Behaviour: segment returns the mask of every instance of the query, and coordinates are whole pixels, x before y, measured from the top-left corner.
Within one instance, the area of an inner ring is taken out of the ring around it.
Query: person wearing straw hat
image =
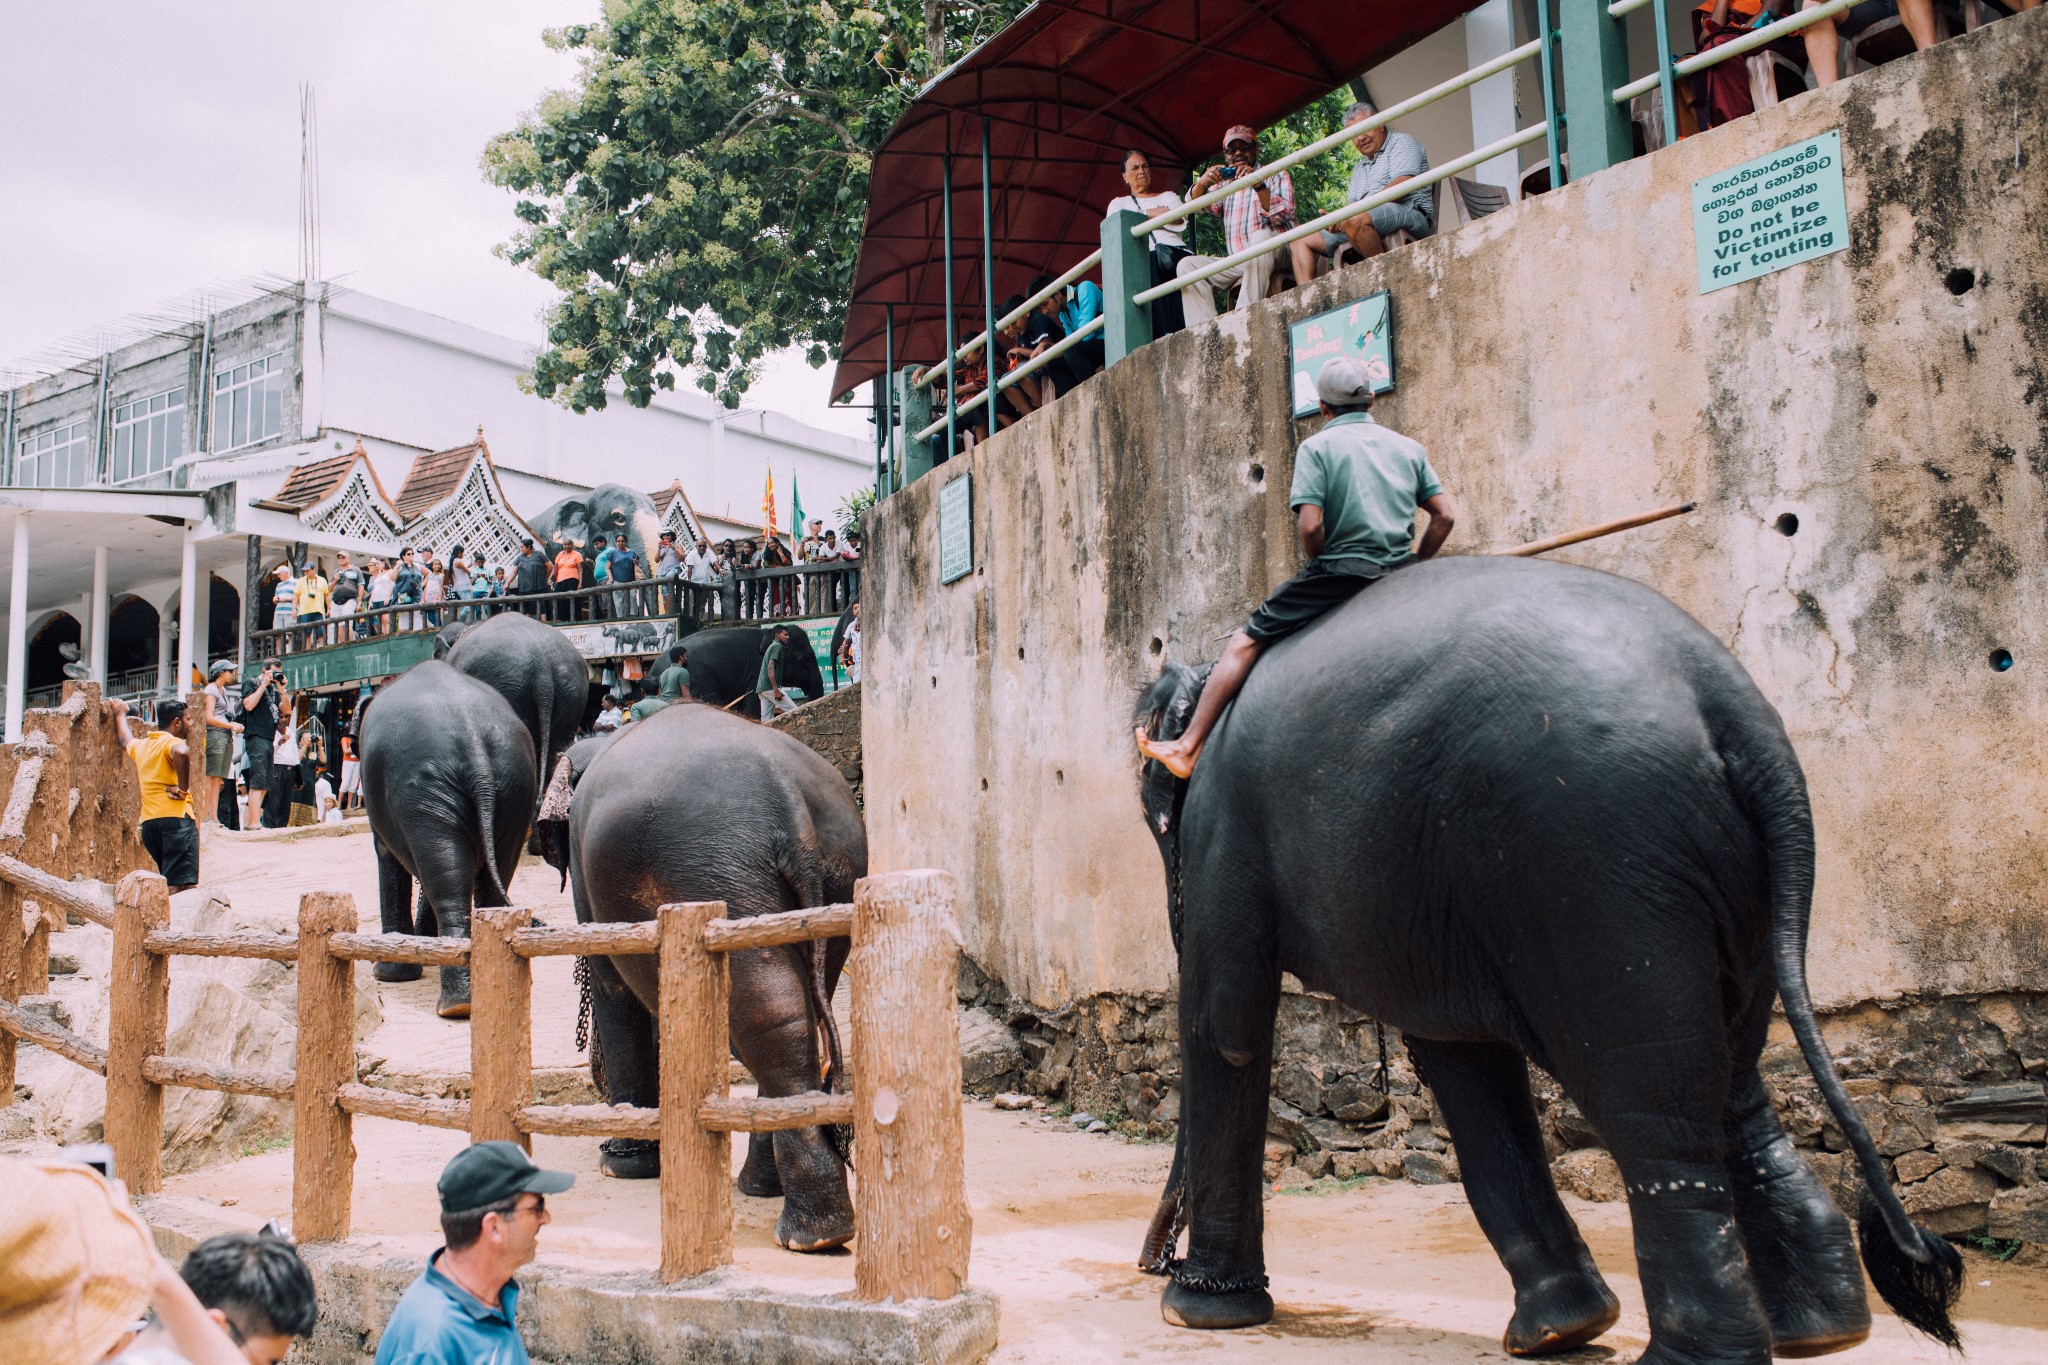
[[[149,1365],[177,1359],[192,1365],[247,1365],[243,1355],[177,1272],[156,1250],[149,1230],[132,1211],[121,1188],[84,1165],[0,1158],[0,1180],[9,1194],[0,1204],[0,1360],[12,1365]],[[144,1330],[166,1340],[176,1355],[129,1350]],[[155,1324],[143,1320],[144,1311],[154,1309]]]
[[[1234,634],[1206,680],[1186,730],[1174,740],[1153,740],[1139,727],[1135,738],[1140,752],[1184,780],[1190,775],[1206,738],[1266,647],[1307,627],[1394,569],[1436,555],[1454,525],[1454,511],[1421,444],[1377,424],[1368,413],[1373,399],[1370,377],[1360,362],[1341,355],[1324,364],[1315,382],[1321,411],[1328,421],[1297,448],[1290,497],[1307,566],[1275,590],[1253,613],[1245,627]],[[1419,544],[1414,544],[1417,508],[1430,515]]]
[[[538,1232],[551,1221],[544,1198],[571,1188],[573,1175],[539,1168],[516,1143],[490,1141],[471,1145],[451,1159],[438,1181],[445,1247],[433,1253],[423,1274],[405,1291],[383,1333],[374,1365],[530,1365],[515,1324],[520,1289],[513,1273],[535,1258]]]

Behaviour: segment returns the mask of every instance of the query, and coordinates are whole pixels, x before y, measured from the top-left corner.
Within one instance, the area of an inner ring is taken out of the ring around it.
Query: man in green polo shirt
[[[659,697],[669,703],[692,700],[690,689],[690,676],[687,666],[687,649],[683,644],[677,644],[668,651],[670,666],[661,673],[659,680]]]
[[[1265,647],[1304,628],[1392,570],[1436,554],[1454,526],[1454,511],[1421,445],[1378,424],[1370,417],[1371,381],[1360,363],[1341,356],[1323,365],[1316,386],[1325,426],[1298,446],[1290,497],[1303,550],[1310,560],[1303,570],[1274,591],[1230,641],[1206,681],[1187,729],[1174,740],[1152,740],[1141,727],[1135,734],[1139,751],[1184,779],[1190,775],[1206,738]],[[1417,508],[1430,515],[1419,544],[1414,544]]]
[[[778,625],[774,628],[772,641],[763,652],[756,685],[762,722],[772,721],[778,715],[797,710],[797,703],[787,696],[780,683],[781,662],[790,634],[788,625]]]

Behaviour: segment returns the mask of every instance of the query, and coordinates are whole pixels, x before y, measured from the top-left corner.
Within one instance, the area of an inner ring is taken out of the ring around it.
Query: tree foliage
[[[698,387],[735,407],[768,352],[799,345],[816,367],[842,334],[863,223],[872,153],[927,80],[1024,9],[1028,0],[810,0],[606,0],[601,22],[548,31],[549,45],[582,54],[579,79],[487,145],[482,165],[489,180],[516,193],[519,227],[498,252],[561,289],[531,374],[534,391],[581,411],[606,406],[606,383],[615,378],[636,407],[674,386],[677,368],[696,372]],[[1349,97],[1338,90],[1267,132],[1262,150],[1275,156],[1334,128]],[[1341,203],[1348,160],[1327,156],[1293,171],[1304,217]],[[1203,214],[1194,241],[1210,250],[1204,232],[1220,233],[1220,222]]]

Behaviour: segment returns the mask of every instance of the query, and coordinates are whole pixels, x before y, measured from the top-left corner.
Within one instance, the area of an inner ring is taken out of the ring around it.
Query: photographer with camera
[[[261,827],[264,798],[277,781],[273,753],[277,733],[285,717],[290,714],[290,698],[283,681],[281,664],[273,659],[263,663],[255,677],[244,686],[241,707],[244,736],[246,797],[248,805],[243,828],[249,830]]]
[[[1296,225],[1294,191],[1289,173],[1280,171],[1209,206],[1206,211],[1224,217],[1227,255],[1235,255]],[[1238,309],[1248,308],[1266,295],[1276,262],[1271,251],[1182,289],[1183,310],[1188,327],[1212,320],[1218,315],[1213,289],[1239,283]],[[1246,125],[1234,125],[1224,134],[1224,162],[1205,171],[1193,184],[1190,197],[1198,197],[1225,183],[1248,175],[1260,165],[1256,131]],[[1313,279],[1314,255],[1304,241],[1288,244],[1296,280]],[[1222,258],[1192,255],[1180,261],[1175,272],[1182,278],[1209,266]]]

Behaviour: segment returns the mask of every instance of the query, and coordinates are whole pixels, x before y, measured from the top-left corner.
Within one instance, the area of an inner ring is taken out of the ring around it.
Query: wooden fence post
[[[27,900],[18,893],[10,899],[24,925],[24,943],[21,959],[20,993],[24,995],[46,994],[49,990],[50,935],[52,931],[53,914],[38,902]],[[4,907],[9,898],[0,895],[0,907]],[[61,911],[56,920],[61,924]]]
[[[531,962],[514,952],[509,935],[531,917],[528,912],[508,907],[478,908],[471,915],[471,1136],[473,1141],[507,1140],[531,1150],[530,1138],[518,1128],[518,1111],[532,1103]]]
[[[0,1001],[15,1005],[21,996],[24,940],[22,928],[23,895],[12,883],[0,882]],[[12,1034],[0,1029],[0,1108],[14,1104],[17,1041]]]
[[[354,1148],[351,1116],[338,1102],[339,1087],[355,1081],[354,1022],[355,1006],[354,963],[333,956],[328,947],[333,934],[355,932],[360,926],[352,897],[342,893],[307,893],[300,898],[299,929],[295,1114],[293,1162],[293,1232],[300,1242],[340,1240],[349,1235],[352,1210]]]
[[[123,878],[117,889],[108,999],[108,1050],[104,1133],[115,1159],[115,1174],[136,1194],[156,1193],[162,1187],[163,1090],[143,1075],[144,1058],[167,1050],[169,960],[144,949],[146,934],[169,924],[168,888],[162,876],[136,871]]]
[[[704,1098],[725,1096],[729,1079],[728,974],[724,956],[705,947],[704,925],[726,915],[724,902],[662,905],[659,909],[659,982],[657,1018],[659,1070],[661,1279],[666,1282],[696,1276],[732,1261],[732,1140],[728,1133],[703,1129],[697,1113]]]
[[[947,1299],[966,1287],[972,1227],[965,1187],[956,988],[960,937],[955,910],[957,884],[949,872],[922,870],[867,877],[856,885],[854,949],[849,962],[856,1160],[857,1169],[855,1294],[862,1300]]]

